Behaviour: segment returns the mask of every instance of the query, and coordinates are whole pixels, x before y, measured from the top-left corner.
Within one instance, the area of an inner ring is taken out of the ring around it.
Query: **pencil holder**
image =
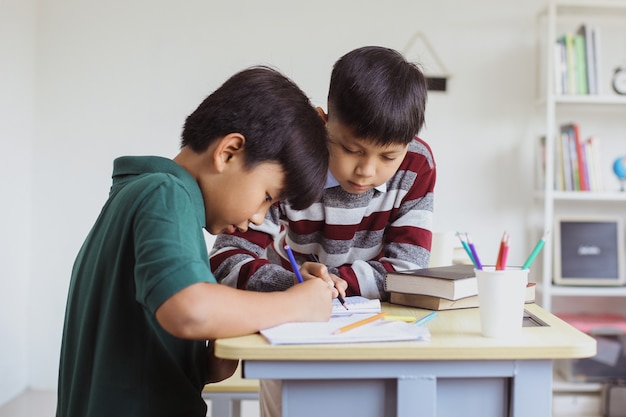
[[[475,274],[477,278],[478,290],[479,308],[482,334],[487,337],[502,339],[516,337],[521,334],[525,299],[525,291],[528,280],[528,269],[510,268],[503,270],[497,270],[493,267],[485,267],[481,269],[475,269]]]

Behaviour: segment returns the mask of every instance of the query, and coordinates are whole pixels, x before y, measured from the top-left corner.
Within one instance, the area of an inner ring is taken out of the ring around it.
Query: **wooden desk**
[[[519,339],[508,341],[486,338],[480,335],[479,309],[441,311],[436,319],[428,323],[432,336],[431,342],[404,342],[327,345],[270,345],[258,334],[216,341],[216,354],[220,357],[243,360],[244,378],[283,379],[283,417],[329,416],[390,417],[426,416],[503,417],[550,417],[552,396],[552,359],[592,357],[596,352],[596,341],[534,304],[528,304],[525,309],[548,325],[543,327],[525,327]],[[382,309],[394,315],[424,316],[429,311],[385,304]]]

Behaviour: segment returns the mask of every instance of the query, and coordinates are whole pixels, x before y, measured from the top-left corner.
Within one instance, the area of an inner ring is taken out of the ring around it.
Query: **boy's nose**
[[[368,159],[362,160],[357,166],[355,170],[357,174],[357,175],[369,177],[369,176],[373,176],[376,170],[374,161],[372,161],[369,157]]]
[[[255,225],[259,226],[264,222],[265,214],[266,213],[256,213],[250,218],[249,222],[254,224]]]

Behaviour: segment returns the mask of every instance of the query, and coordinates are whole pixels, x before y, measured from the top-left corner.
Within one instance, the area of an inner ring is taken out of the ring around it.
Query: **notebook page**
[[[332,316],[342,316],[365,313],[381,313],[381,302],[377,299],[370,299],[360,296],[345,297],[346,306],[349,308],[346,310],[337,299],[333,299]]]

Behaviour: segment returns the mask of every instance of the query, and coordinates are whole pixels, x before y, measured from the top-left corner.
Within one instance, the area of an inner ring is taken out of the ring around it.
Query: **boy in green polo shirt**
[[[115,160],[109,198],[81,248],[74,265],[67,303],[59,372],[57,417],[134,416],[206,416],[206,406],[200,394],[206,382],[222,380],[233,372],[237,362],[220,360],[213,356],[211,339],[244,335],[289,321],[323,321],[329,319],[334,288],[323,280],[309,280],[284,292],[265,293],[244,291],[217,284],[211,272],[202,228],[213,234],[247,230],[248,223],[261,224],[269,207],[279,199],[288,198],[293,205],[304,209],[319,198],[324,186],[328,164],[326,128],[308,99],[296,85],[276,71],[257,66],[234,75],[206,99],[185,121],[180,153],[173,159],[154,157],[122,157]]]

